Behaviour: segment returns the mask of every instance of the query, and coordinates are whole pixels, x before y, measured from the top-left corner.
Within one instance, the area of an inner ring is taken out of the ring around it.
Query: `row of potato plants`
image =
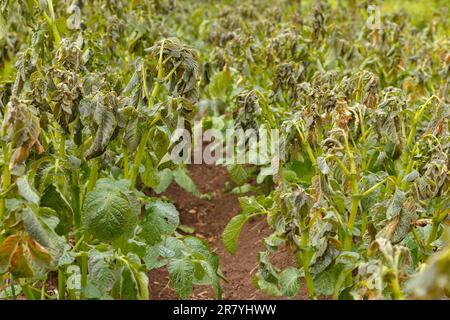
[[[3,299],[150,299],[148,270],[167,267],[170,277],[170,284],[183,299],[189,297],[195,285],[211,285],[218,299],[221,295],[217,254],[211,252],[205,241],[180,231],[179,213],[173,204],[157,195],[166,189],[173,180],[189,192],[200,195],[184,167],[162,159],[170,147],[170,138],[180,115],[188,128],[196,107],[199,87],[199,57],[195,50],[173,37],[158,37],[135,43],[137,35],[123,25],[124,21],[143,18],[156,4],[149,3],[142,7],[127,7],[127,1],[118,2],[98,1],[94,3],[74,2],[81,14],[83,26],[65,20],[74,18],[65,1],[7,1],[3,3],[0,28],[2,42],[1,127],[0,260],[0,291]],[[152,188],[153,194],[143,192]]]

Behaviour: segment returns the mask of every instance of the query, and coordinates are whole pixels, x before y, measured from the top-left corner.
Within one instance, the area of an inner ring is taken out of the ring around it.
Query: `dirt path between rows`
[[[209,242],[211,248],[219,255],[221,269],[229,282],[222,282],[223,298],[231,300],[273,299],[273,297],[267,296],[256,289],[252,282],[252,275],[256,270],[258,252],[264,250],[260,240],[271,233],[264,218],[254,219],[247,223],[241,234],[236,255],[234,257],[226,251],[221,241],[221,234],[229,220],[240,211],[238,199],[236,195],[224,192],[224,185],[229,179],[226,169],[218,166],[198,165],[189,165],[190,175],[201,193],[212,193],[213,197],[210,201],[198,198],[185,191],[174,183],[163,194],[172,201],[180,212],[181,223],[195,229],[195,236],[205,239]],[[149,272],[151,294],[153,299],[177,299],[177,295],[168,285],[169,280],[167,270],[163,268]],[[296,265],[293,255],[287,252],[282,252],[272,257],[272,262],[279,268]],[[204,286],[196,286],[193,294],[192,299],[215,299],[211,288]],[[296,299],[306,299],[306,294],[303,285],[302,289]]]

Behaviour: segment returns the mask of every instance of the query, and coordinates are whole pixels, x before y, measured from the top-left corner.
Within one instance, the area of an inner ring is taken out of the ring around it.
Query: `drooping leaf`
[[[110,96],[105,98],[100,94],[95,95],[95,108],[94,110],[93,119],[97,127],[94,139],[90,148],[86,151],[85,156],[88,159],[94,158],[99,156],[105,151],[108,144],[113,134],[115,127],[116,122],[112,107],[107,103],[103,100],[111,101]]]
[[[237,243],[242,229],[244,225],[248,220],[248,216],[245,214],[239,214],[231,219],[225,228],[222,235],[222,241],[225,247],[231,254],[235,255],[237,248]]]
[[[39,195],[34,191],[30,185],[26,176],[17,179],[17,185],[19,192],[20,195],[25,199],[35,204],[39,204]]]
[[[4,274],[8,269],[11,263],[11,260],[13,255],[20,243],[20,236],[18,235],[12,235],[3,240],[3,241],[0,246],[0,274]]]

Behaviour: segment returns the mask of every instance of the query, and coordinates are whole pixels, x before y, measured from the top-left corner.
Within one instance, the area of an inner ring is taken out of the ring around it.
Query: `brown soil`
[[[199,165],[191,165],[189,169],[191,177],[201,193],[213,193],[213,197],[210,201],[195,197],[174,183],[163,194],[172,201],[180,212],[182,224],[195,228],[195,235],[208,241],[211,249],[219,255],[221,269],[228,281],[222,283],[223,298],[233,300],[274,299],[257,290],[252,283],[252,275],[257,269],[257,253],[264,250],[260,241],[271,232],[264,218],[253,219],[246,224],[239,240],[237,252],[235,257],[228,253],[221,242],[221,234],[229,220],[240,211],[238,199],[236,195],[224,192],[224,185],[229,179],[226,169],[217,166]],[[168,285],[169,280],[167,270],[163,268],[149,272],[152,299],[177,299],[177,295]],[[287,252],[282,252],[272,256],[271,260],[277,267],[282,268],[296,265],[294,256]],[[196,286],[191,299],[214,299],[214,294],[211,288],[204,286]],[[303,287],[296,299],[306,299],[306,293]]]

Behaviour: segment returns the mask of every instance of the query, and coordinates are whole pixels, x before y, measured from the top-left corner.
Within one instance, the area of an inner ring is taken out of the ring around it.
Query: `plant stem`
[[[392,291],[392,295],[393,299],[398,300],[403,300],[403,295],[398,281],[398,277],[396,276],[390,278],[389,283],[390,286]]]
[[[13,300],[16,300],[16,295],[14,283],[14,278],[12,274],[10,272],[9,274],[9,280],[10,284],[9,282],[11,288],[11,292],[13,297]]]
[[[127,179],[128,179],[129,175],[129,161],[128,150],[124,145],[123,150],[124,158],[123,162],[124,172],[124,178]]]
[[[309,270],[310,256],[311,258],[310,251],[310,250],[308,246],[309,240],[309,231],[306,226],[306,225],[303,218],[300,222],[302,230],[301,240],[302,252],[301,250],[302,255],[301,256],[302,264],[304,272],[304,275],[307,287],[307,291],[310,298],[314,297],[314,286],[312,278]]]
[[[348,223],[347,230],[344,242],[344,251],[350,251],[352,246],[353,229],[355,223],[359,205],[360,199],[359,190],[357,181],[357,177],[356,166],[353,155],[350,148],[348,141],[347,133],[344,132],[344,135],[346,151],[350,161],[350,167],[352,191],[352,202],[349,217]]]
[[[58,299],[60,300],[64,300],[65,298],[65,277],[64,270],[60,268],[58,270]]]
[[[27,283],[20,281],[20,285],[25,296],[28,300],[35,300],[35,297],[30,287]]]
[[[141,139],[139,146],[137,150],[130,176],[130,181],[131,183],[129,188],[134,189],[139,171],[139,167],[142,161],[144,155],[145,149],[147,142],[149,139],[152,131],[151,130],[147,130],[144,135]]]
[[[40,295],[40,300],[45,300],[46,286],[47,278],[47,274],[46,274],[42,282],[42,285]]]
[[[81,293],[80,295],[81,299],[84,299],[86,286],[87,284],[88,264],[88,258],[87,253],[84,253],[81,257]]]
[[[2,188],[2,192],[6,192],[11,182],[11,176],[9,168],[9,152],[8,147],[5,141],[1,141],[1,145],[3,152],[3,160],[4,164],[3,167]],[[4,196],[2,194],[0,201],[0,224],[2,224],[3,220],[3,218],[6,212],[6,208]]]
[[[88,183],[86,188],[86,192],[89,192],[93,190],[96,184],[98,177],[98,161],[97,159],[93,159],[92,161],[92,165],[90,173],[88,180]]]
[[[316,166],[317,162],[312,149],[308,141],[307,141],[305,136],[297,124],[295,124],[295,126],[303,143],[305,147],[309,158],[313,165]]]

